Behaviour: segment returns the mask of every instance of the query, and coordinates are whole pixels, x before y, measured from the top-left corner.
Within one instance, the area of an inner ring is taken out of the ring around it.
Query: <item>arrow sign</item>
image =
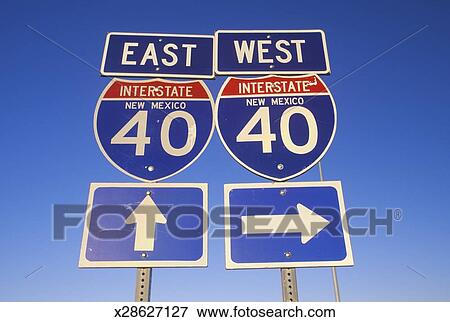
[[[300,182],[226,184],[224,188],[225,262],[227,269],[274,268],[349,266],[353,265],[353,258],[341,183],[337,181],[326,182]]]
[[[138,267],[142,268],[151,267],[207,267],[207,229],[208,225],[207,202],[207,184],[193,183],[92,183],[90,187],[86,217],[80,254],[79,267]]]
[[[167,220],[148,193],[147,195],[132,213],[125,221],[126,224],[136,224],[136,228],[134,248],[135,251],[153,251],[154,249],[155,232],[156,224],[166,224]]]
[[[298,202],[297,207],[298,214],[272,215],[254,215],[241,217],[242,223],[242,230],[243,234],[257,234],[290,233],[301,233],[301,243],[304,244],[308,243],[311,239],[326,227],[330,222],[310,209],[299,203]]]

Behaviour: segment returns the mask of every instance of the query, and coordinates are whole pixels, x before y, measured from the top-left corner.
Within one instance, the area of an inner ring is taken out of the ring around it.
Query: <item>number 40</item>
[[[315,118],[311,111],[301,106],[292,106],[284,111],[281,117],[280,124],[281,139],[286,148],[293,153],[298,154],[305,154],[311,152],[316,146],[318,138],[318,134],[317,123]],[[243,128],[236,138],[236,142],[261,142],[263,153],[272,153],[272,141],[276,141],[276,134],[271,133],[269,107],[260,107],[257,111]],[[309,133],[307,142],[303,145],[298,145],[293,142],[290,131],[290,118],[296,114],[302,115],[306,120]],[[261,125],[261,133],[257,134],[250,133],[259,121]]]
[[[161,143],[163,148],[169,155],[176,156],[183,156],[189,153],[193,149],[196,138],[196,122],[192,115],[184,111],[173,111],[164,118],[161,128]],[[148,111],[139,111],[112,137],[111,144],[124,144],[135,145],[135,156],[143,156],[145,152],[145,146],[151,143],[151,137],[146,136],[147,128]],[[186,122],[188,131],[186,142],[181,148],[176,148],[171,144],[169,134],[170,128],[173,120],[178,118],[181,118]],[[134,126],[137,126],[136,137],[126,136]]]

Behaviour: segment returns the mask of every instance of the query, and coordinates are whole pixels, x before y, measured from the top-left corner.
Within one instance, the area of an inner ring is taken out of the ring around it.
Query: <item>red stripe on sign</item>
[[[251,95],[256,95],[260,94],[264,95],[275,94],[296,94],[319,93],[328,93],[327,89],[322,81],[318,76],[312,75],[313,76],[299,77],[283,77],[273,76],[265,78],[249,79],[230,78],[221,95],[223,96],[238,95],[242,96]]]
[[[103,97],[104,98],[121,98],[125,99],[134,98],[146,99],[144,98],[165,99],[208,99],[209,97],[207,92],[199,81],[187,82],[180,82],[174,83],[162,81],[129,82],[120,80],[116,80],[109,88]]]

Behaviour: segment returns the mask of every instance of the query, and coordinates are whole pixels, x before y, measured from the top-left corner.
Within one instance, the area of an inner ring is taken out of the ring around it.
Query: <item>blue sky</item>
[[[322,2],[300,1],[265,2],[257,1],[151,2],[147,1],[123,2],[5,1],[0,14],[2,41],[0,82],[3,98],[0,114],[1,164],[3,171],[0,186],[2,224],[0,228],[0,300],[79,300],[124,301],[133,300],[135,269],[79,270],[77,266],[82,227],[68,231],[67,241],[51,241],[51,212],[53,204],[86,202],[89,182],[134,182],[109,164],[96,145],[92,127],[92,118],[97,98],[108,81],[98,73],[106,32],[113,31],[155,32],[211,34],[218,29],[322,29],[326,31],[332,74],[323,78],[335,97],[339,118],[336,137],[323,162],[324,178],[342,180],[347,207],[374,207],[382,217],[386,208],[402,208],[402,220],[395,223],[393,236],[387,236],[383,228],[374,236],[352,238],[355,267],[338,269],[342,300],[346,301],[435,300],[450,300],[450,258],[448,254],[450,214],[446,207],[449,199],[450,115],[448,94],[450,69],[448,62],[450,55],[448,18],[450,6],[442,1],[420,1]],[[209,265],[207,269],[154,269],[153,300],[279,301],[281,297],[279,270],[225,271],[224,266],[224,248],[222,239],[210,240]],[[222,203],[224,183],[267,182],[240,167],[228,154],[215,133],[205,153],[190,167],[167,182],[208,182],[210,186],[209,203],[214,206]],[[309,301],[333,300],[331,272],[328,268],[298,270],[300,300]],[[294,181],[319,180],[318,169],[314,168]],[[225,77],[206,82],[215,96]]]

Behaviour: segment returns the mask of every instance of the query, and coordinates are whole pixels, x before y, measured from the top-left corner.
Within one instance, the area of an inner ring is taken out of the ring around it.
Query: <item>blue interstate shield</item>
[[[315,165],[324,155],[332,142],[336,129],[336,110],[333,98],[327,87],[317,75],[310,75],[298,77],[286,77],[270,76],[259,78],[228,78],[222,87],[217,100],[216,122],[219,135],[227,150],[238,163],[258,175],[276,181],[284,181],[297,176],[305,172]]]
[[[131,177],[146,181],[157,181],[171,176],[183,170],[195,161],[205,149],[211,138],[213,131],[213,103],[210,92],[202,81],[177,82],[158,79],[147,81],[136,81],[113,79],[105,89],[98,101],[94,118],[94,129],[97,142],[103,154],[115,167]]]

